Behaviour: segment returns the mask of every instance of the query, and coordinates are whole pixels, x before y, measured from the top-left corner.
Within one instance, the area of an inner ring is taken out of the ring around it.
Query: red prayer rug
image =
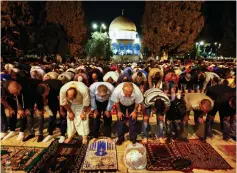
[[[192,164],[190,168],[186,168],[180,171],[187,172],[188,172],[193,169],[216,170],[221,170],[234,169],[214,150],[216,149],[212,148],[210,144],[202,142],[199,140],[189,140],[189,142],[188,143],[184,142],[176,141],[174,143],[168,144],[161,144],[160,145],[158,141],[153,141],[149,142],[146,146],[147,150],[147,169],[150,171],[163,171],[174,170],[172,167],[171,163],[179,157],[189,159],[191,160]]]

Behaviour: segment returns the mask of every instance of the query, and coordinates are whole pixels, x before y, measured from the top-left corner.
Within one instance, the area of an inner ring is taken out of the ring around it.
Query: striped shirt
[[[164,101],[165,107],[169,107],[170,105],[170,100],[168,96],[161,90],[157,88],[152,88],[148,90],[144,93],[144,103],[146,107],[154,106],[155,100],[158,99],[162,99],[160,100]]]

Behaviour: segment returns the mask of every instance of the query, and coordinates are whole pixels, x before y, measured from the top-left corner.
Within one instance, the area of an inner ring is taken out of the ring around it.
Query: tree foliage
[[[33,13],[32,9],[26,1],[19,1],[15,2],[5,1],[1,1],[1,29],[2,35],[1,39],[2,45],[2,50],[7,52],[10,54],[14,54],[18,56],[27,50],[29,43],[30,36],[27,31],[27,29],[31,27],[33,22],[34,22],[34,18],[32,14]]]
[[[46,9],[47,15],[46,20],[49,22],[56,23],[62,26],[63,26],[64,29],[69,39],[69,47],[71,55],[76,56],[77,56],[83,52],[84,48],[84,44],[85,42],[87,29],[85,23],[84,16],[84,12],[82,6],[82,2],[80,1],[48,1],[46,4]]]
[[[223,34],[220,41],[221,45],[220,49],[218,54],[225,56],[235,56],[236,58],[236,27],[235,22],[232,17],[230,11],[227,7],[228,6],[224,5],[224,9],[222,13],[222,18],[220,22],[220,28]],[[235,5],[234,3],[233,5]]]
[[[110,39],[107,33],[106,32],[104,33],[95,32],[93,33],[92,34],[90,41],[89,39],[86,45],[86,53],[91,57],[97,57],[99,58],[104,57],[105,60],[109,60],[110,56],[112,56],[112,52],[111,48]]]
[[[146,1],[145,10],[143,17],[142,23],[143,43],[149,50],[153,52],[160,53],[161,50],[165,50],[174,55],[182,54],[186,53],[193,48],[195,39],[204,26],[204,19],[200,11],[202,2],[174,1]]]

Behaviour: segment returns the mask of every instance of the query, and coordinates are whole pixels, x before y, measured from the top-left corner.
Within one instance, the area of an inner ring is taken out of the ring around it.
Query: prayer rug
[[[64,143],[60,144],[59,145],[58,140],[53,141],[49,147],[44,150],[40,156],[33,161],[31,166],[28,167],[27,171],[31,173],[43,173],[47,172],[50,173],[55,172],[59,173],[80,172],[81,164],[83,160],[86,151],[87,145],[83,145],[81,140],[73,139],[73,140],[70,144],[66,144]]]
[[[85,158],[83,163],[82,170],[83,171],[87,172],[96,171],[115,171],[118,169],[117,154],[116,145],[113,141],[113,143],[106,142],[108,141],[104,138],[100,139],[99,138],[96,142],[89,144],[87,149]]]
[[[25,170],[25,168],[29,166],[32,161],[33,160],[41,153],[44,148],[32,147],[20,147],[6,146],[2,146],[1,149],[1,162],[4,170],[5,168],[6,159],[9,158],[11,162],[12,169],[15,170]]]
[[[179,157],[189,159],[191,160],[192,164],[190,168],[186,168],[181,171],[185,172],[189,172],[193,169],[216,170],[221,170],[232,169],[232,167],[212,148],[210,144],[202,142],[199,140],[189,140],[189,142],[188,143],[177,141],[173,143],[169,144],[161,144],[160,145],[158,141],[153,141],[149,142],[146,146],[147,150],[147,169],[150,171],[163,171],[174,170],[172,167],[171,163]]]
[[[232,159],[235,163],[236,161],[236,145],[218,145],[217,148],[222,151],[225,155],[231,158],[231,161]]]

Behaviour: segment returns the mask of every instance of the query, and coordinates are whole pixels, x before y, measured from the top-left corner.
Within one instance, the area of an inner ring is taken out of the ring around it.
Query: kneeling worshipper
[[[93,122],[92,134],[93,138],[91,142],[95,142],[99,135],[100,125],[100,119],[102,114],[103,116],[104,122],[104,126],[105,130],[104,131],[104,135],[109,138],[109,141],[112,142],[111,135],[111,131],[112,117],[110,112],[112,108],[113,104],[112,99],[111,101],[110,97],[114,89],[114,86],[111,84],[107,82],[96,82],[92,84],[89,89],[90,89],[91,105],[94,117]]]
[[[67,133],[68,137],[65,141],[65,143],[69,143],[71,142],[76,131],[77,131],[77,133],[83,137],[82,143],[85,144],[87,143],[87,136],[89,133],[89,119],[87,115],[86,114],[87,109],[90,104],[90,100],[89,91],[88,87],[83,83],[81,82],[71,81],[62,86],[61,90],[60,91],[60,105],[64,107],[67,111]]]
[[[116,103],[116,107],[118,112],[117,117],[118,118],[117,127],[116,132],[117,130],[118,138],[117,145],[121,145],[123,143],[125,130],[124,130],[126,122],[128,121],[129,123],[129,133],[131,142],[135,145],[136,144],[137,132],[137,113],[138,107],[143,101],[143,97],[142,93],[138,87],[133,83],[129,82],[124,82],[120,84],[119,84],[112,93],[111,100]]]

